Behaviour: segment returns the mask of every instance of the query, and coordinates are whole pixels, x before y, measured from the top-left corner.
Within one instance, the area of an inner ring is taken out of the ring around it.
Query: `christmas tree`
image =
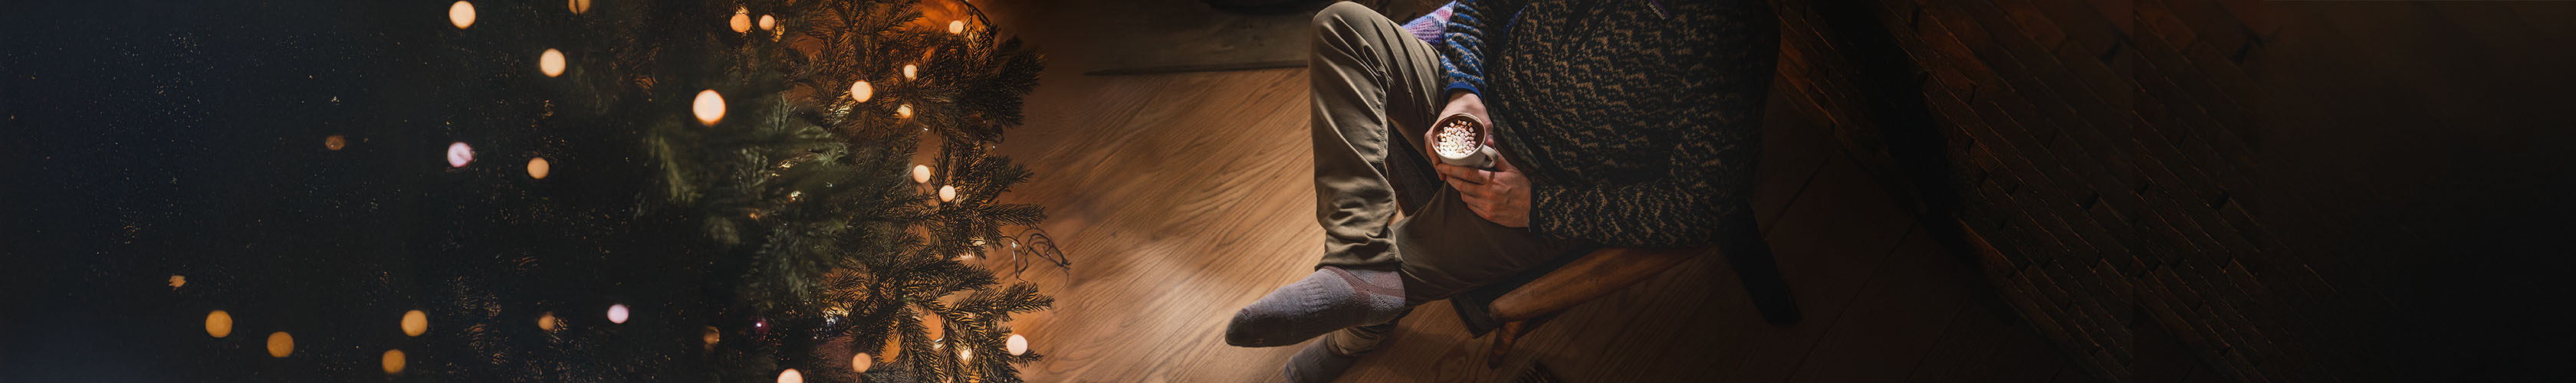
[[[1006,129],[1021,123],[1020,100],[1036,83],[1042,64],[1036,52],[999,36],[971,5],[955,20],[923,20],[921,3],[903,0],[699,1],[602,4],[573,0],[556,9],[487,6],[481,12],[547,13],[512,31],[532,31],[559,45],[535,56],[548,85],[542,106],[549,123],[590,126],[581,133],[558,133],[554,139],[637,142],[645,193],[630,210],[638,224],[659,223],[693,234],[667,238],[675,252],[688,254],[724,288],[705,293],[726,308],[706,314],[705,350],[722,381],[767,380],[797,366],[801,379],[838,380],[845,373],[820,371],[819,347],[843,347],[867,381],[1018,381],[1016,365],[1041,358],[1007,328],[1012,315],[1046,309],[1053,301],[1027,282],[1002,285],[990,270],[964,262],[996,250],[1053,252],[1043,234],[1006,235],[1005,228],[1032,228],[1045,218],[1040,206],[999,202],[1000,195],[1032,176],[1028,170],[991,151]],[[626,375],[563,359],[650,361],[687,357],[668,353],[611,358],[623,341],[601,333],[566,334],[540,319],[554,356],[540,374],[558,379]],[[449,306],[460,312],[498,306],[476,282],[458,282]],[[483,277],[534,273],[500,258]],[[510,334],[469,330],[469,338],[500,338]],[[472,322],[501,321],[497,316],[464,318]],[[457,56],[487,53],[461,48]]]

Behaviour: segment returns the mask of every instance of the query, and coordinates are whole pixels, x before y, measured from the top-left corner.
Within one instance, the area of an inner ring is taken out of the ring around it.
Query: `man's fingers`
[[[1435,171],[1445,177],[1451,178],[1458,181],[1481,185],[1490,178],[1479,170],[1467,167],[1452,165],[1444,163],[1435,163]]]

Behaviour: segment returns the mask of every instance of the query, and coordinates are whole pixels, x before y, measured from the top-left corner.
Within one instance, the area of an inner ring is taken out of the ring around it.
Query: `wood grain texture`
[[[1069,270],[1034,264],[1025,275],[1011,275],[1008,255],[977,261],[1003,271],[1005,281],[1025,278],[1059,299],[1056,309],[1022,316],[1012,326],[1050,359],[1023,367],[1023,376],[1033,382],[1280,382],[1279,369],[1297,347],[1241,348],[1224,345],[1220,336],[1232,312],[1310,271],[1322,248],[1322,231],[1315,224],[1305,69],[1293,69],[1124,76],[1082,76],[1078,67],[1051,68],[1028,102],[1028,124],[1013,131],[999,151],[1029,165],[1038,176],[1004,198],[1049,206],[1047,229],[1074,262]],[[1532,363],[1543,364],[1569,382],[1684,381],[1855,381],[1926,376],[1925,369],[1980,368],[1927,375],[1978,381],[1975,377],[2028,376],[2043,382],[2071,366],[2036,331],[2013,316],[1967,258],[1929,243],[1910,214],[1838,146],[1827,123],[1789,110],[1794,99],[1775,96],[1753,200],[1783,273],[1806,312],[1805,322],[1784,328],[1764,324],[1724,259],[1704,256],[1687,260],[1660,275],[1565,312],[1520,341],[1500,369],[1485,368],[1487,339],[1469,338],[1446,303],[1424,304],[1403,320],[1384,348],[1365,356],[1341,381],[1364,382],[1502,382]],[[1056,59],[1100,52],[1049,49],[1051,42],[1085,38],[1077,23],[1048,20],[1028,22],[1018,33]],[[988,11],[1007,14],[1006,4],[985,5]],[[1008,29],[1015,18],[995,17]]]

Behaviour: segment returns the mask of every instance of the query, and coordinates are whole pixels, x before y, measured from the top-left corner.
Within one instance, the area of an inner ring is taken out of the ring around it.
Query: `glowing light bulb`
[[[466,1],[459,1],[452,4],[448,12],[448,16],[452,24],[459,29],[466,29],[475,22],[477,17],[476,12],[472,4]]]
[[[626,305],[620,304],[614,304],[607,309],[607,318],[613,323],[621,324],[628,320],[630,316],[630,311]]]
[[[426,317],[424,312],[419,310],[411,310],[405,313],[400,323],[400,327],[406,335],[415,337],[423,334],[427,329]]]
[[[872,98],[873,92],[873,86],[866,81],[862,80],[860,81],[855,81],[851,87],[850,94],[851,98],[856,102],[865,102]]]
[[[326,149],[336,151],[345,148],[346,144],[346,140],[344,136],[340,135],[332,135],[326,137],[324,142]]]
[[[566,60],[564,55],[558,50],[550,48],[542,52],[539,62],[540,69],[547,77],[558,77],[563,73],[566,68]]]
[[[384,371],[389,374],[397,374],[403,371],[407,364],[407,359],[405,355],[402,351],[396,349],[386,351],[382,357],[382,366]]]
[[[962,20],[953,20],[948,25],[948,32],[954,34],[962,34],[964,27]]]
[[[771,15],[763,14],[758,20],[758,25],[760,29],[767,30],[774,30],[776,25],[776,19]]]
[[[899,106],[896,113],[899,118],[909,118],[913,116],[913,112],[908,104],[900,105]]]
[[[561,325],[559,320],[549,312],[544,312],[537,320],[537,325],[541,330],[552,331],[558,329]]]
[[[738,33],[747,33],[751,26],[751,20],[747,12],[747,8],[738,8],[737,12],[730,17],[729,22],[730,29]]]
[[[925,165],[917,165],[911,170],[912,178],[918,183],[926,183],[932,175],[931,170]]]
[[[1012,355],[1024,355],[1029,348],[1029,342],[1024,336],[1017,334],[1013,334],[1008,337],[1006,341],[1006,350]]]
[[[470,163],[474,160],[474,154],[470,146],[462,142],[454,142],[448,148],[446,152],[446,161],[454,168],[460,168]]]
[[[957,192],[953,185],[942,185],[938,191],[938,195],[941,201],[945,202],[954,200]]]
[[[911,64],[906,64],[902,69],[903,75],[907,80],[917,78],[917,65]]]
[[[791,368],[783,370],[777,379],[777,383],[803,383],[803,379],[800,373],[795,369]]]
[[[578,15],[586,12],[591,6],[593,0],[567,0],[567,6],[570,11]]]
[[[208,315],[205,322],[205,328],[208,334],[215,338],[222,338],[227,337],[232,330],[233,324],[233,319],[225,310],[213,310]]]
[[[858,353],[853,356],[851,363],[852,368],[855,372],[866,373],[872,366],[872,356],[868,353]]]
[[[709,89],[698,93],[692,105],[692,110],[696,118],[706,126],[713,126],[723,119],[726,112],[726,107],[723,99],[716,91]]]
[[[527,171],[530,176],[535,179],[545,179],[550,173],[550,162],[544,158],[541,157],[531,158],[527,165]]]
[[[267,350],[272,357],[282,358],[290,356],[294,349],[294,342],[292,336],[285,332],[280,331],[272,334],[267,340]]]

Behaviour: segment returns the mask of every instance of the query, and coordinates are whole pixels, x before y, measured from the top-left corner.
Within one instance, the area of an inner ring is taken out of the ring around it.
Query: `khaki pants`
[[[1310,59],[1317,218],[1327,235],[1322,265],[1356,269],[1401,270],[1409,303],[1420,305],[1505,279],[1587,247],[1577,244],[1542,239],[1521,228],[1502,227],[1475,214],[1461,201],[1458,193],[1435,175],[1421,139],[1448,99],[1442,91],[1446,81],[1435,48],[1405,32],[1400,25],[1361,5],[1347,2],[1332,5],[1315,16],[1313,49]],[[1399,209],[1409,212],[1404,222],[1389,224]]]

